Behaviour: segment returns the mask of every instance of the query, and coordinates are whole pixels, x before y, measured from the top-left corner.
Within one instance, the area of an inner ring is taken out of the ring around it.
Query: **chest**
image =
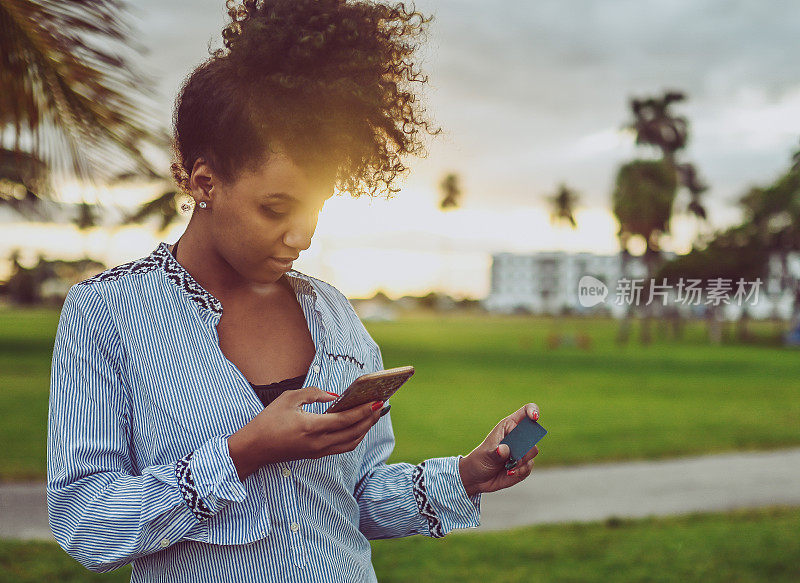
[[[224,303],[224,312],[217,325],[220,348],[225,357],[235,365],[252,384],[267,384],[281,380],[306,374],[316,352],[303,311],[290,290],[286,290],[267,298],[252,298]]]

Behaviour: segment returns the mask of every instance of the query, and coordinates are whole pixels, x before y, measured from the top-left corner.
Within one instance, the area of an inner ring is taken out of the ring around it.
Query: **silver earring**
[[[198,203],[200,208],[205,208],[207,207],[207,203],[204,201],[202,201]]]

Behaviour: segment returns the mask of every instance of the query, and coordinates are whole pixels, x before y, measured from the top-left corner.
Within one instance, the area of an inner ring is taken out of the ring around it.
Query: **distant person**
[[[333,414],[322,414],[332,400],[362,374],[383,369],[381,352],[343,295],[332,285],[292,269],[292,261],[310,246],[320,210],[336,189],[353,194],[375,194],[389,189],[404,168],[400,158],[418,151],[418,130],[426,125],[406,78],[417,76],[412,50],[427,21],[402,6],[338,0],[249,1],[231,11],[235,20],[223,30],[224,47],[191,73],[178,95],[174,117],[176,179],[196,205],[186,230],[173,246],[162,241],[149,255],[108,270],[71,287],[61,313],[53,353],[48,435],[47,499],[52,531],[61,547],[90,570],[102,572],[133,562],[132,581],[187,582],[375,581],[369,540],[419,534],[435,537],[479,524],[481,494],[513,486],[531,473],[535,447],[509,476],[504,466],[508,446],[497,449],[502,438],[526,415],[538,419],[538,407],[530,402],[501,421],[471,453],[411,463],[385,464],[395,444],[390,415],[379,416],[380,401]],[[478,403],[454,402],[451,407],[475,407]]]

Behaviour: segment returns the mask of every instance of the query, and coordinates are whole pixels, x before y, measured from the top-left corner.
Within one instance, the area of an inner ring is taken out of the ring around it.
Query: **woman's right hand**
[[[346,452],[355,449],[369,430],[379,419],[382,402],[369,403],[337,413],[323,414],[308,413],[300,408],[304,404],[315,402],[329,402],[337,397],[316,387],[306,387],[301,389],[283,392],[246,425],[228,438],[229,453],[241,481],[264,464],[297,459],[315,459],[328,455]]]

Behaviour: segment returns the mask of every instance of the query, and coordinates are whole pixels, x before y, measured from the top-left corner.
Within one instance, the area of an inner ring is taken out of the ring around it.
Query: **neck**
[[[185,231],[181,236],[177,259],[184,269],[205,289],[223,303],[225,298],[229,298],[249,296],[264,296],[272,294],[280,284],[280,280],[273,283],[254,282],[245,278],[218,252],[213,239],[209,234],[210,229],[205,229],[193,215]]]

